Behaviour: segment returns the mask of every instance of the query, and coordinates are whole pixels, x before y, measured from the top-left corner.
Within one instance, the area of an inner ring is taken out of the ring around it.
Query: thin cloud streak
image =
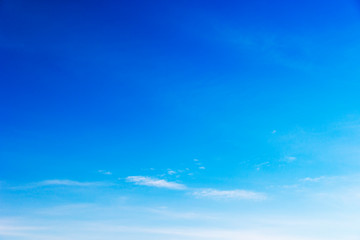
[[[218,228],[213,229],[185,227],[161,227],[139,226],[130,226],[118,224],[110,224],[100,221],[87,222],[86,220],[79,223],[70,222],[60,226],[60,229],[67,229],[73,231],[66,231],[58,232],[59,226],[51,225],[44,223],[44,225],[40,227],[14,224],[7,224],[0,227],[0,236],[13,238],[14,237],[20,237],[25,240],[36,239],[49,239],[53,240],[68,239],[75,239],[82,236],[88,239],[99,239],[99,237],[110,239],[118,239],[120,234],[124,236],[128,236],[128,234],[136,234],[140,237],[146,235],[152,239],[152,237],[156,237],[158,239],[168,239],[169,237],[173,239],[186,239],[193,240],[197,239],[232,240],[244,239],[251,240],[260,240],[264,239],[273,240],[287,240],[291,239],[296,240],[305,240],[326,239],[319,237],[315,238],[303,236],[301,237],[297,237],[292,234],[288,234],[269,231],[265,231],[262,229],[251,229],[242,230]]]
[[[104,170],[98,170],[99,173],[106,175],[112,175],[112,172]]]
[[[227,190],[207,189],[202,189],[204,190],[200,190],[193,192],[193,195],[197,197],[204,197],[218,199],[229,199],[248,200],[264,200],[268,198],[265,194],[251,191],[237,189],[235,190]]]
[[[25,185],[21,186],[17,186],[9,187],[9,189],[18,190],[32,189],[33,188],[48,187],[52,186],[54,187],[58,186],[77,187],[92,187],[109,186],[114,185],[113,183],[105,182],[84,182],[76,181],[65,179],[52,179],[50,180],[46,180]]]
[[[210,188],[202,189],[193,188],[189,188],[185,185],[174,182],[169,182],[165,180],[161,179],[143,176],[130,176],[126,178],[126,181],[139,185],[152,187],[172,189],[175,190],[186,190],[192,195],[196,197],[200,197],[216,199],[225,199],[248,200],[266,200],[267,196],[263,193],[260,193],[252,191],[238,189],[232,190],[219,190]]]
[[[70,180],[63,180],[56,179],[52,180],[47,180],[40,182],[35,185],[40,186],[49,186],[53,185],[66,186],[94,186],[103,185],[98,182],[82,182]]]
[[[137,185],[149,186],[154,187],[160,188],[164,188],[176,190],[184,190],[188,188],[185,185],[174,182],[169,182],[165,180],[161,179],[154,178],[150,177],[142,176],[130,176],[126,178],[126,181],[129,182],[133,183]]]

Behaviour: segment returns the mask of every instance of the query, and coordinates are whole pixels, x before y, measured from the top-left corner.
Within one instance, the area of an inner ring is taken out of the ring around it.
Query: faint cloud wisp
[[[130,176],[126,178],[126,179],[127,182],[131,182],[137,185],[149,186],[154,187],[160,188],[164,188],[176,190],[182,190],[186,189],[186,186],[185,185],[174,182],[170,182],[162,179],[153,178],[144,176]]]
[[[251,191],[243,190],[235,189],[237,190],[226,190],[206,189],[202,189],[204,190],[199,190],[194,192],[193,195],[197,196],[198,197],[205,197],[217,199],[229,199],[248,200],[264,200],[267,198],[265,194]]]

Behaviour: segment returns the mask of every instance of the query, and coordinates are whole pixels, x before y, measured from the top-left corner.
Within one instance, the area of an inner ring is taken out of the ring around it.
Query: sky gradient
[[[293,1],[265,0],[243,1],[138,1],[86,1],[2,0],[0,7],[0,239],[9,240],[139,240],[196,240],[200,239],[231,240],[358,240],[360,236],[360,139],[360,3],[352,0],[336,1],[313,0]]]

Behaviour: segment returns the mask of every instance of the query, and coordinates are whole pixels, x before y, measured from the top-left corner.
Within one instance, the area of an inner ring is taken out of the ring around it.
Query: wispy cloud
[[[320,182],[320,181],[325,179],[327,177],[322,176],[320,177],[313,178],[309,177],[308,177],[301,179],[301,181],[306,182]]]
[[[284,159],[284,161],[289,163],[295,161],[297,158],[293,156],[286,156]]]
[[[70,180],[63,180],[56,179],[52,180],[47,180],[39,182],[34,184],[36,186],[49,186],[53,185],[62,186],[79,186],[83,187],[90,186],[95,186],[104,185],[104,183],[96,182],[82,182]]]
[[[207,189],[201,189],[203,190],[198,190],[192,193],[196,196],[199,197],[205,197],[217,199],[229,199],[258,200],[264,200],[267,198],[265,194],[251,191],[237,189],[235,190],[227,190]]]
[[[283,157],[278,160],[280,162],[278,163],[285,164],[289,164],[295,162],[297,159],[297,157],[293,156],[285,156]]]
[[[110,239],[129,238],[129,236],[135,236],[139,238],[146,236],[150,239],[184,239],[193,240],[198,239],[231,240],[245,239],[252,240],[260,240],[264,239],[271,240],[310,240],[337,239],[333,237],[330,238],[322,236],[310,237],[301,235],[297,237],[296,233],[287,233],[283,231],[274,231],[261,229],[257,228],[253,229],[232,229],[226,228],[186,227],[178,226],[162,227],[147,225],[144,226],[140,225],[124,225],[116,223],[110,224],[104,221],[83,221],[77,222],[71,221],[67,221],[59,226],[48,222],[42,222],[40,227],[34,226],[22,225],[15,223],[4,225],[0,227],[0,236],[6,239],[20,239],[28,240],[33,239],[50,240],[73,239],[83,238],[90,239]],[[349,238],[347,233],[345,239],[357,239],[355,238]]]
[[[18,190],[22,190],[35,188],[44,187],[48,187],[52,186],[54,187],[59,186],[78,187],[91,187],[106,186],[113,185],[113,183],[105,182],[84,182],[76,181],[65,179],[54,179],[50,180],[46,180],[38,182],[31,183],[26,185],[9,187],[9,189]]]
[[[169,168],[168,173],[169,175],[173,175],[177,173],[176,172],[170,169]]]
[[[354,184],[358,185],[359,183],[359,174],[355,174],[355,175],[334,176],[327,176],[311,177],[307,177],[299,180],[300,182],[317,183],[332,183],[344,185],[354,185]]]
[[[147,210],[152,213],[159,214],[157,215],[163,216],[170,219],[187,219],[192,220],[199,219],[204,220],[217,219],[216,217],[210,214],[206,213],[193,212],[185,211],[176,211],[170,210],[166,207],[162,207],[160,208],[148,208]]]
[[[126,181],[131,182],[137,185],[152,186],[150,187],[164,188],[178,190],[182,190],[186,189],[186,186],[185,185],[174,182],[169,182],[165,180],[161,179],[154,178],[150,177],[142,176],[130,176],[126,178]]]
[[[98,170],[99,173],[106,175],[112,175],[112,172],[104,170]]]
[[[258,171],[262,168],[261,167],[265,166],[269,166],[270,162],[266,161],[268,162],[264,162],[256,165],[255,166]]]

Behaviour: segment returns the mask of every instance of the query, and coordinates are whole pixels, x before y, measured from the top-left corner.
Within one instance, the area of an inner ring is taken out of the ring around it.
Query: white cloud
[[[56,179],[52,180],[47,180],[36,183],[35,186],[50,186],[54,185],[63,186],[96,186],[103,185],[103,183],[97,182],[81,182],[70,180],[63,180]]]
[[[180,211],[174,211],[170,210],[166,207],[160,207],[158,208],[148,208],[148,210],[149,212],[168,217],[171,219],[190,219],[188,220],[200,219],[205,220],[216,219],[216,217],[208,214],[200,213],[196,212]]]
[[[206,168],[202,166],[198,168],[204,170]]]
[[[301,235],[297,237],[296,233],[289,233],[282,231],[272,231],[268,229],[265,230],[260,228],[250,229],[215,228],[197,227],[177,227],[175,226],[163,227],[144,225],[124,225],[117,223],[110,224],[105,221],[61,221],[60,226],[52,223],[52,221],[38,223],[39,226],[21,224],[16,222],[12,223],[7,223],[0,225],[0,237],[3,239],[16,239],[31,240],[35,239],[44,240],[83,239],[106,239],[113,240],[121,238],[128,239],[133,236],[138,239],[142,238],[151,239],[181,239],[194,240],[203,239],[226,240],[236,240],[240,239],[253,240],[261,240],[265,239],[270,240],[311,240],[338,239],[338,233],[335,237],[321,236],[310,237]],[[343,239],[357,239],[357,237],[349,238],[347,233]],[[27,219],[28,222],[32,221]]]
[[[303,179],[301,179],[301,181],[308,182],[318,182],[326,178],[323,176],[315,178],[307,177]]]
[[[294,162],[297,158],[293,156],[286,156],[283,160],[284,162],[288,162],[289,163]]]
[[[90,187],[109,186],[114,185],[114,183],[108,182],[82,182],[65,179],[54,179],[50,180],[46,180],[38,182],[36,182],[24,185],[7,187],[10,189],[17,190],[23,190],[42,187],[52,186],[56,187],[57,186],[81,187]]]
[[[143,176],[130,176],[125,179],[129,182],[131,182],[137,185],[151,186],[154,187],[171,189],[178,190],[182,190],[186,189],[186,186],[185,185],[174,182],[169,182],[165,180],[161,179],[159,179]]]
[[[270,162],[265,162],[255,165],[257,171],[258,171],[264,166],[269,166]]]
[[[106,175],[111,175],[113,174],[109,171],[103,170],[98,170],[99,173]]]
[[[318,182],[331,183],[338,183],[342,182],[344,185],[345,181],[347,185],[351,184],[355,182],[356,183],[358,182],[359,176],[357,175],[353,175],[355,176],[325,176],[313,177],[308,177],[301,179],[300,180],[300,181],[305,182],[313,182],[320,183]]]
[[[226,190],[206,189],[202,189],[204,190],[199,190],[194,192],[193,194],[198,197],[206,197],[218,199],[233,199],[254,200],[263,200],[267,199],[265,194],[251,191],[243,190],[235,189],[237,190]]]
[[[168,174],[171,175],[177,174],[176,173],[176,172],[172,170],[168,170]]]

